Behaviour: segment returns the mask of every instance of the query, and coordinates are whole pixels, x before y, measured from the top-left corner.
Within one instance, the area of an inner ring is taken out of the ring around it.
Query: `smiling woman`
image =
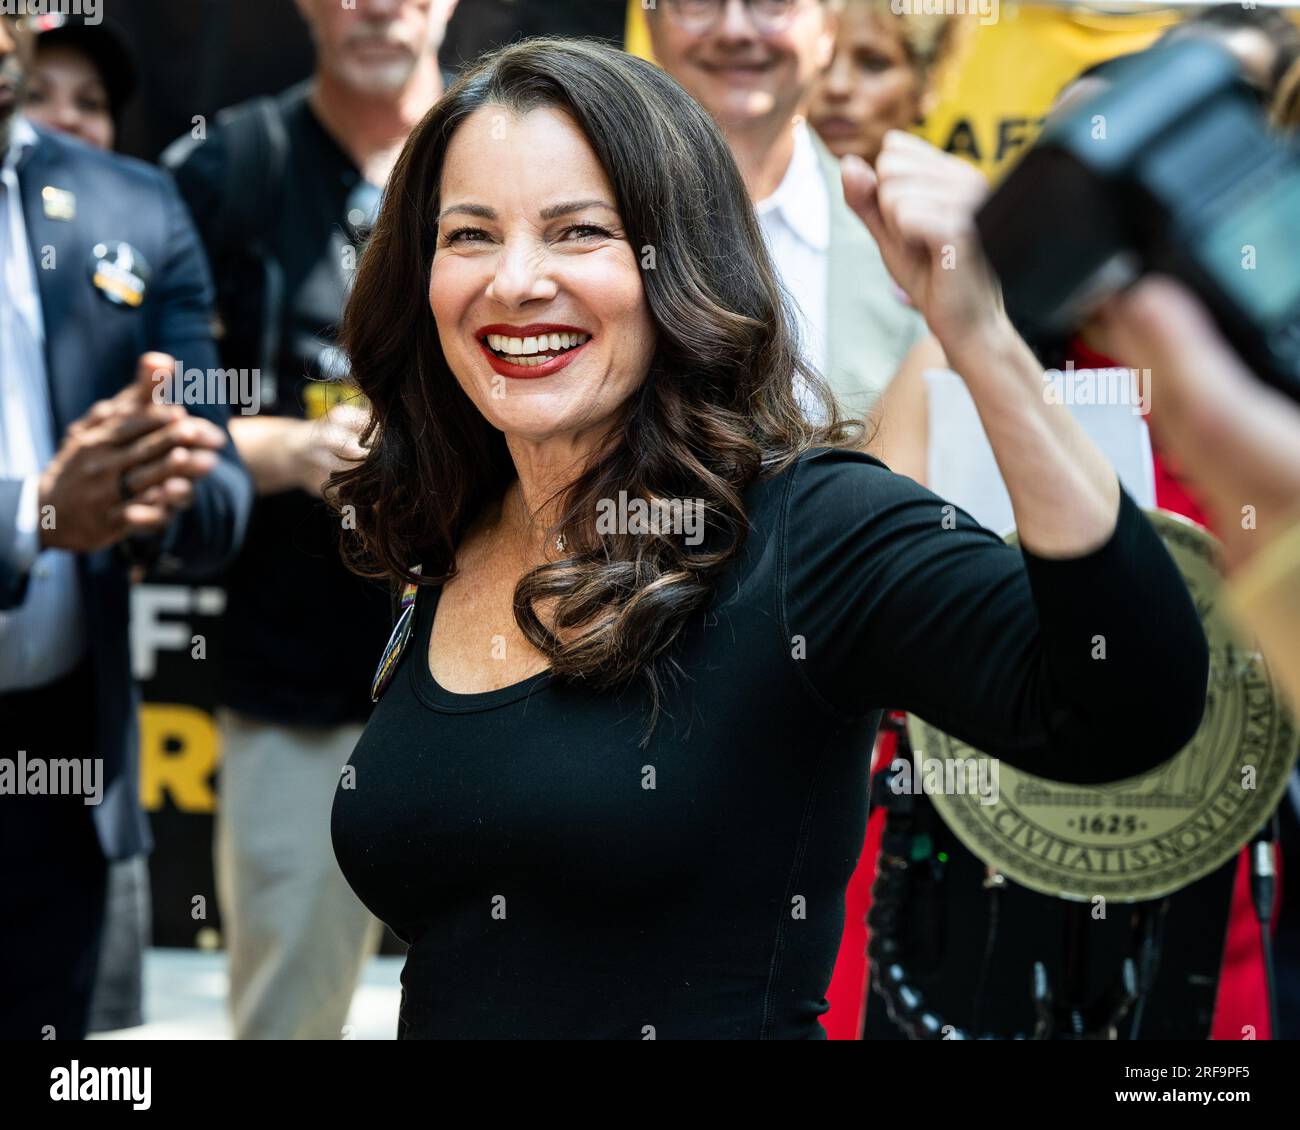
[[[1169,758],[1194,731],[1204,706],[1207,654],[1194,606],[1159,539],[1063,408],[1043,405],[1038,374],[999,309],[973,235],[969,188],[924,142],[891,150],[878,191],[856,179],[850,187],[890,266],[985,405],[1022,524],[1019,551],[871,456],[835,446],[856,437],[802,357],[742,179],[717,128],[685,91],[652,65],[603,45],[531,39],[487,57],[455,84],[411,136],[397,166],[345,315],[354,376],[373,406],[366,458],[331,482],[356,524],[343,538],[358,570],[418,586],[387,659],[382,696],[335,795],[331,836],[341,868],[361,899],[407,943],[400,1038],[825,1038],[818,1022],[843,925],[845,888],[862,845],[871,744],[883,706],[911,710],[981,749],[1051,779],[1092,782],[1130,775]],[[793,397],[797,375],[822,399],[828,427],[811,426]],[[1112,659],[1091,661],[1097,634]],[[941,269],[951,245],[962,270]]]
[[[801,369],[832,417],[830,396],[797,356],[782,295],[731,155],[708,116],[656,66],[614,50],[577,41],[534,40],[496,56],[461,79],[414,132],[393,175],[393,184],[358,275],[344,331],[357,379],[375,408],[372,458],[337,479],[339,503],[356,505],[361,540],[344,543],[361,569],[392,579],[422,563],[422,584],[442,585],[457,568],[457,543],[473,519],[517,478],[541,544],[562,537],[572,553],[563,561],[537,564],[518,586],[519,623],[532,656],[545,656],[553,672],[613,690],[640,675],[656,700],[661,674],[655,663],[688,618],[708,602],[710,579],[735,555],[745,518],[737,493],[765,466],[772,470],[817,442],[839,443],[855,434],[847,423],[818,431],[805,423],[794,399],[792,375]],[[629,534],[595,537],[597,503],[621,489],[635,496],[704,499],[719,534],[707,550]],[[554,605],[551,625],[533,610],[543,600]]]

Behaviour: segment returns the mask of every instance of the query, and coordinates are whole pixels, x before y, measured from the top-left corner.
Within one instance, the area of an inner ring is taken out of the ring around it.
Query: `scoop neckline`
[[[518,701],[549,683],[552,677],[552,669],[548,668],[514,684],[488,691],[464,693],[453,692],[438,682],[430,670],[428,652],[432,629],[442,586],[422,586],[417,598],[417,631],[413,633],[415,637],[415,653],[409,666],[413,692],[425,705],[439,711],[451,713],[469,713],[492,709]]]

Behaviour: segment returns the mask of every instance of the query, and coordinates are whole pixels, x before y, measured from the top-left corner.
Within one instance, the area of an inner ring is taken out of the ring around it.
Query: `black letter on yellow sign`
[[[978,164],[982,159],[974,130],[970,122],[965,119],[958,119],[954,124],[944,149],[949,153],[966,158]]]
[[[1031,143],[1041,125],[1041,120],[1018,118],[1008,118],[999,122],[996,161],[1001,162],[1010,152],[1021,149]]]

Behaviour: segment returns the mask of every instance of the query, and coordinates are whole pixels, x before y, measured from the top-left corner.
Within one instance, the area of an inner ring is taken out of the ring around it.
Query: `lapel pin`
[[[90,272],[93,285],[104,299],[114,305],[136,308],[142,304],[151,274],[149,265],[141,253],[129,244],[121,241],[98,242],[92,250]]]
[[[42,188],[42,197],[44,214],[48,219],[68,222],[74,220],[76,215],[76,195],[70,191],[47,185]]]

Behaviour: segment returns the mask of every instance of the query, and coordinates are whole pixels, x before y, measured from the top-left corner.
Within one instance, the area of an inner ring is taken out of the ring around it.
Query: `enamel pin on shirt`
[[[382,656],[373,680],[371,694],[372,702],[378,702],[395,675],[401,657],[411,636],[416,598],[419,586],[416,582],[410,582],[404,586],[401,597],[399,617]],[[410,571],[419,576],[423,566],[416,566]]]

